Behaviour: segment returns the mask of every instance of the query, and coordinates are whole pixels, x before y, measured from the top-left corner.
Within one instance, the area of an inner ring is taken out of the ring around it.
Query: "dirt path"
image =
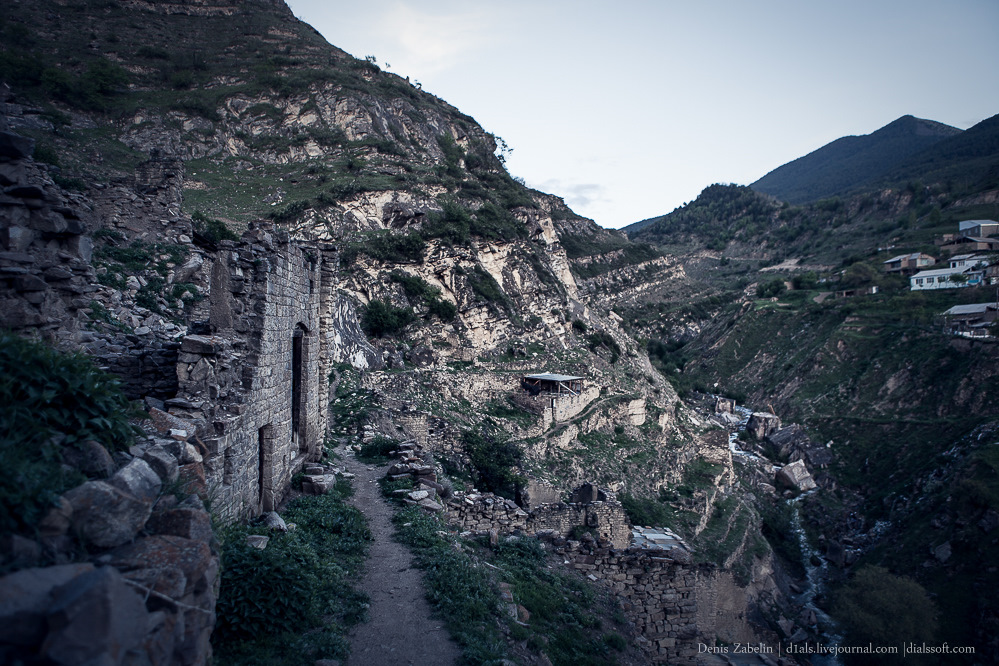
[[[411,554],[405,546],[393,540],[392,509],[381,496],[377,481],[384,473],[384,469],[359,463],[350,452],[341,454],[348,470],[355,474],[353,504],[367,516],[373,537],[364,580],[359,587],[370,596],[369,622],[356,626],[350,637],[352,649],[347,666],[397,666],[452,665],[460,655],[459,647],[452,641],[440,620],[431,618],[431,608],[426,600],[419,570],[413,567]]]

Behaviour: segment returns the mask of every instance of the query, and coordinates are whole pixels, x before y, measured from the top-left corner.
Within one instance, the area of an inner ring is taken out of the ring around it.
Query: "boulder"
[[[207,542],[171,535],[155,535],[138,539],[133,543],[118,548],[110,553],[110,564],[125,573],[145,569],[154,569],[166,571],[176,569],[182,573],[186,582],[182,594],[189,594],[197,581],[202,580],[212,561],[212,554]]]
[[[115,465],[112,457],[105,447],[95,440],[87,440],[83,442],[63,448],[63,461],[92,477],[108,478],[113,474]]]
[[[152,501],[144,501],[125,491],[104,481],[90,481],[65,493],[64,497],[72,507],[72,527],[84,542],[91,544],[100,548],[112,548],[132,540],[143,527],[151,512]]]
[[[41,655],[55,663],[70,666],[101,663],[119,664],[129,650],[139,645],[146,635],[148,623],[148,614],[142,599],[117,571],[110,567],[103,567],[77,577],[59,589],[47,614],[48,633],[40,649]]]
[[[41,568],[24,569],[0,578],[0,643],[18,645],[36,645],[43,640],[46,628],[45,621],[45,614],[52,602],[55,591],[75,578],[94,570],[94,566],[89,563],[79,563]]]
[[[799,460],[786,465],[777,472],[776,477],[777,484],[802,492],[810,490],[816,487],[816,483],[811,476],[803,462]]]
[[[164,446],[156,445],[146,450],[142,457],[160,478],[162,482],[167,484],[176,482],[179,477],[179,467],[177,458],[168,451]]]
[[[0,156],[13,159],[26,159],[32,156],[36,140],[9,132],[0,132]]]
[[[263,525],[274,531],[288,532],[288,526],[282,517],[277,512],[271,511],[261,515],[261,521]]]
[[[206,543],[210,542],[213,535],[210,515],[202,509],[181,507],[153,513],[146,526],[147,530],[152,534],[171,535]]]
[[[758,440],[763,439],[777,432],[781,427],[781,423],[780,418],[773,414],[765,412],[756,412],[752,414],[747,422],[746,429],[750,434]]]
[[[267,536],[255,535],[248,535],[246,538],[246,543],[250,546],[262,550],[266,549],[269,539]]]
[[[109,483],[114,486],[130,494],[144,503],[148,504],[150,509],[157,498],[162,487],[162,482],[159,476],[145,460],[136,458],[120,469],[115,474]]]

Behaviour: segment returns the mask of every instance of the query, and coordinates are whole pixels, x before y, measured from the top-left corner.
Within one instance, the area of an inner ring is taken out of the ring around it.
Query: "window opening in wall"
[[[258,430],[258,487],[259,507],[261,512],[266,512],[274,510],[273,489],[273,455],[274,443],[273,426],[269,424]]]
[[[307,450],[308,446],[307,440],[304,415],[306,403],[306,397],[304,393],[305,379],[305,364],[307,356],[307,339],[305,335],[306,331],[302,324],[298,324],[293,336],[292,355],[292,376],[291,399],[292,423],[292,443],[299,450]]]

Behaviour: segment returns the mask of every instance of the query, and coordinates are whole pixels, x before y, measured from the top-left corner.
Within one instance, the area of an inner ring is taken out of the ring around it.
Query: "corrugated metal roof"
[[[969,270],[968,266],[963,268],[947,268],[928,270],[918,272],[909,279],[917,278],[934,277],[955,274],[962,274],[968,270]]]
[[[994,303],[982,303],[976,304],[957,305],[952,307],[945,312],[944,315],[959,315],[983,313],[990,309],[997,309],[998,306]]]
[[[541,374],[527,375],[526,378],[531,379],[549,381],[568,381],[585,379],[583,377],[563,375],[550,373],[543,373]]]

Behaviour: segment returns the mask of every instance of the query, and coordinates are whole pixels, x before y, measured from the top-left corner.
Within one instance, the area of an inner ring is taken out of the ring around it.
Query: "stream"
[[[828,614],[816,605],[815,600],[823,588],[828,575],[829,562],[812,548],[801,522],[799,502],[805,497],[819,491],[816,487],[788,501],[793,508],[792,519],[793,529],[798,539],[806,572],[807,584],[802,592],[794,597],[794,601],[804,609],[813,613],[818,622],[818,626],[827,629],[818,633],[822,645],[828,647],[837,647],[842,639],[840,635],[829,632],[835,628],[835,623]],[[739,423],[729,432],[729,449],[733,455],[762,465],[775,473],[779,468],[770,460],[740,448],[739,433],[744,431],[753,411],[745,407],[736,405],[733,412],[740,417]],[[809,655],[810,662],[817,666],[840,666],[841,662],[834,652],[830,654]]]

